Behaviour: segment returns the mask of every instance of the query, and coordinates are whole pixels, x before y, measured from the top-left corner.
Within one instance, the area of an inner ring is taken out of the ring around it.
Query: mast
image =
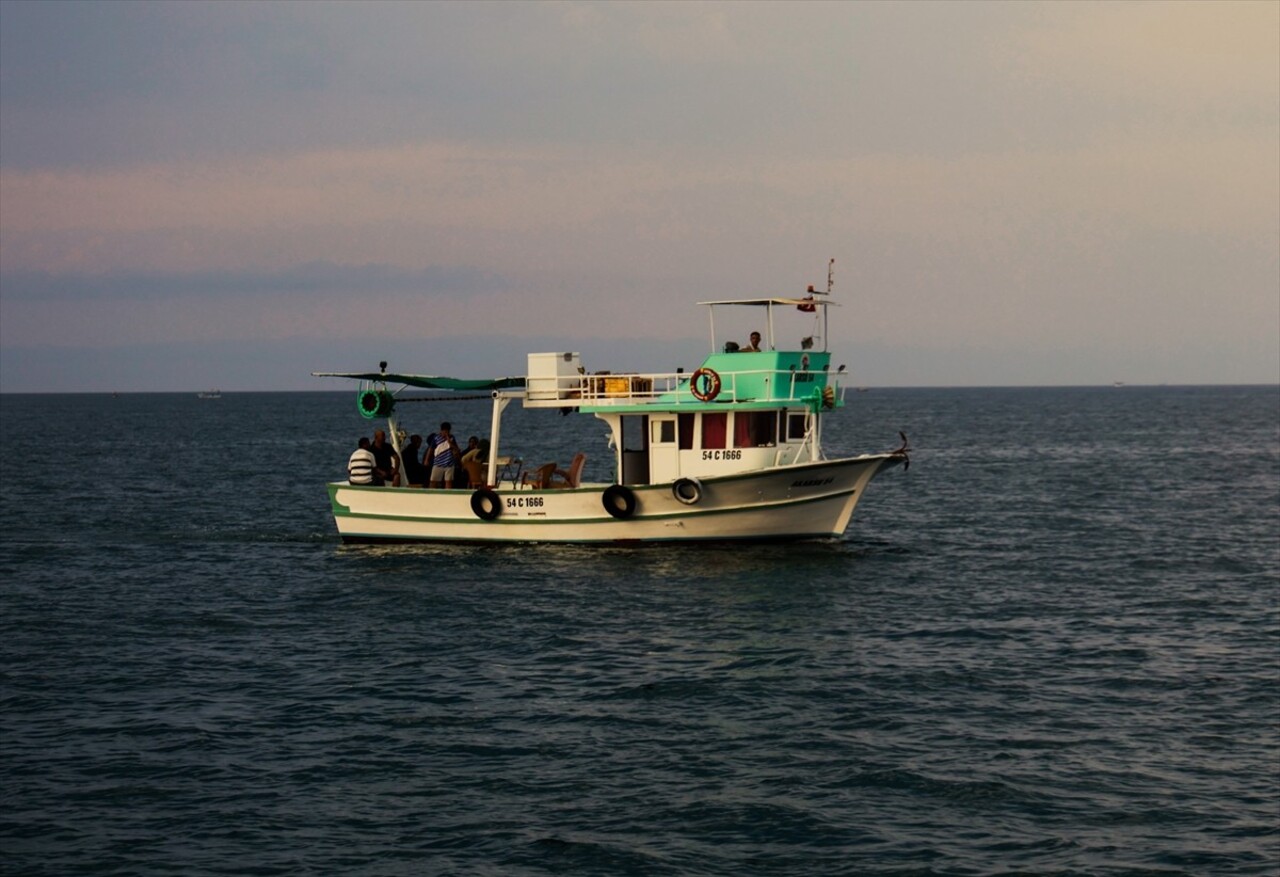
[[[829,308],[823,308],[823,331],[824,351],[829,351],[829,328],[828,324],[829,316]],[[829,260],[826,296],[831,297],[833,286],[833,277],[835,258]]]

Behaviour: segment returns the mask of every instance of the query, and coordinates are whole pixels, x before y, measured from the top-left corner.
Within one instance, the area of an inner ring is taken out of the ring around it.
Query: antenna
[[[828,268],[827,287],[824,293],[816,291],[814,285],[810,284],[807,288],[807,293],[810,297],[816,294],[824,294],[830,296],[834,285],[834,278],[833,280],[835,259],[830,258]]]

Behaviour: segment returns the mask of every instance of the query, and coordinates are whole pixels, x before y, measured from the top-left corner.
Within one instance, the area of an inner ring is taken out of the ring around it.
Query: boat
[[[217,389],[210,390],[202,391],[197,393],[198,398],[203,399],[221,399],[221,391]]]
[[[387,435],[398,454],[405,439],[396,422],[396,404],[409,387],[462,394],[481,392],[493,401],[487,459],[478,468],[477,487],[465,489],[366,485],[340,481],[327,484],[333,517],[343,542],[604,543],[833,539],[841,537],[870,481],[886,470],[909,463],[906,438],[892,451],[831,459],[822,450],[823,416],[844,405],[844,365],[833,371],[826,343],[831,282],[826,293],[804,295],[700,302],[711,314],[711,350],[695,371],[651,374],[588,372],[577,352],[529,353],[525,376],[475,380],[389,372],[384,361],[377,372],[312,372],[314,376],[359,380],[357,403],[362,417],[387,419]],[[527,409],[552,409],[595,417],[607,426],[607,452],[615,475],[609,482],[581,482],[582,453],[567,471],[531,470],[502,448],[502,413],[516,400]],[[759,350],[742,350],[733,342],[717,347],[714,314],[726,308],[750,308],[762,313],[767,339]],[[798,312],[821,325],[822,349],[816,349],[812,333],[793,347],[778,346],[780,328]]]

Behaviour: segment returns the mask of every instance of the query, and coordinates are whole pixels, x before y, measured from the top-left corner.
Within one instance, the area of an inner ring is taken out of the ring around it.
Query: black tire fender
[[[502,503],[500,497],[492,490],[488,488],[480,488],[473,492],[470,499],[471,507],[476,516],[485,521],[492,521],[500,515],[502,510]]]
[[[672,484],[672,493],[675,499],[684,505],[693,505],[699,502],[702,497],[702,485],[696,478],[680,478]]]
[[[631,517],[636,507],[636,498],[634,492],[624,485],[615,484],[605,489],[602,495],[602,503],[606,511],[612,516],[619,519],[625,519]]]

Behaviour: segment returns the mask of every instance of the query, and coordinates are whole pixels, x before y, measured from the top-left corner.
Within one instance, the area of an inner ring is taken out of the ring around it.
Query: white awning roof
[[[821,306],[839,306],[838,302],[827,299],[820,294],[816,294],[811,298],[778,297],[741,300],[704,301],[697,304],[701,305],[714,306],[736,305],[747,306],[767,306],[771,305],[794,306],[810,305]]]

